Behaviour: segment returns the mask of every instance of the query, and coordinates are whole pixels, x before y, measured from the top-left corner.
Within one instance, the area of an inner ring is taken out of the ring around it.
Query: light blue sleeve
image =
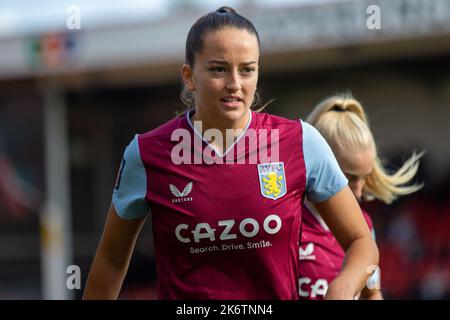
[[[147,181],[146,172],[140,156],[140,153],[138,143],[138,136],[136,135],[126,149],[123,157],[112,196],[112,202],[117,213],[122,219],[135,219],[146,215],[149,210],[149,204],[145,199],[147,188]]]
[[[317,130],[311,125],[300,120],[303,130],[303,148],[307,179],[306,186],[306,193],[308,200],[315,203],[324,201],[328,199],[344,188],[348,183],[347,179],[340,168],[334,155],[331,149],[325,140]]]

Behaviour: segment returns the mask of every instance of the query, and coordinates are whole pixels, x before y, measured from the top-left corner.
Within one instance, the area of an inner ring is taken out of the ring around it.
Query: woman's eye
[[[255,68],[249,67],[247,67],[243,69],[242,72],[242,73],[247,74],[249,74],[255,71]]]
[[[213,67],[208,70],[211,71],[217,73],[225,72],[225,68],[223,67]]]

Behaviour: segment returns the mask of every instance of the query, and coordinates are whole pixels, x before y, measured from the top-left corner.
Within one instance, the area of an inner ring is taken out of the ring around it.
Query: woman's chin
[[[229,121],[238,121],[243,119],[246,115],[247,109],[243,108],[235,108],[237,109],[232,109],[222,110],[222,112],[221,112],[224,118]]]

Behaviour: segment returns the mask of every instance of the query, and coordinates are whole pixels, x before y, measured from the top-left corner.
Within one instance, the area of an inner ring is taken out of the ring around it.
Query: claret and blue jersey
[[[300,257],[299,272],[299,295],[301,300],[323,300],[326,294],[329,285],[337,276],[341,270],[345,255],[344,251],[324,221],[315,210],[311,203],[305,201],[302,210],[303,214],[299,253]],[[366,211],[362,210],[363,216],[374,238],[374,232],[372,219]],[[369,279],[369,282],[373,288],[380,282],[380,273],[378,269]]]
[[[246,130],[266,131],[278,130],[278,140],[268,145],[269,152],[276,142],[279,154],[276,162],[264,162],[226,163],[174,164],[171,155],[177,141],[172,141],[172,133],[177,129],[185,129],[194,136],[199,134],[190,121],[190,113],[175,118],[156,129],[136,136],[126,149],[113,195],[113,204],[119,216],[125,219],[134,219],[150,213],[152,220],[159,285],[159,298],[164,299],[298,299],[298,284],[299,238],[302,215],[302,201],[305,195],[310,201],[317,202],[326,200],[346,186],[347,182],[326,142],[313,127],[301,121],[290,120],[264,113],[251,112]],[[223,155],[236,159],[240,157],[247,159],[261,147],[257,144],[248,143],[242,150],[232,148]],[[205,141],[198,145],[191,141],[190,150],[200,153],[209,148],[210,154],[214,154],[213,148]]]

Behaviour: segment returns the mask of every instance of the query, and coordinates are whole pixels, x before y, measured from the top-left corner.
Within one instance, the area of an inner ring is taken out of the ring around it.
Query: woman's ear
[[[195,91],[195,87],[193,82],[192,79],[192,68],[187,64],[183,64],[181,71],[182,75],[183,81],[187,89],[191,91]]]

